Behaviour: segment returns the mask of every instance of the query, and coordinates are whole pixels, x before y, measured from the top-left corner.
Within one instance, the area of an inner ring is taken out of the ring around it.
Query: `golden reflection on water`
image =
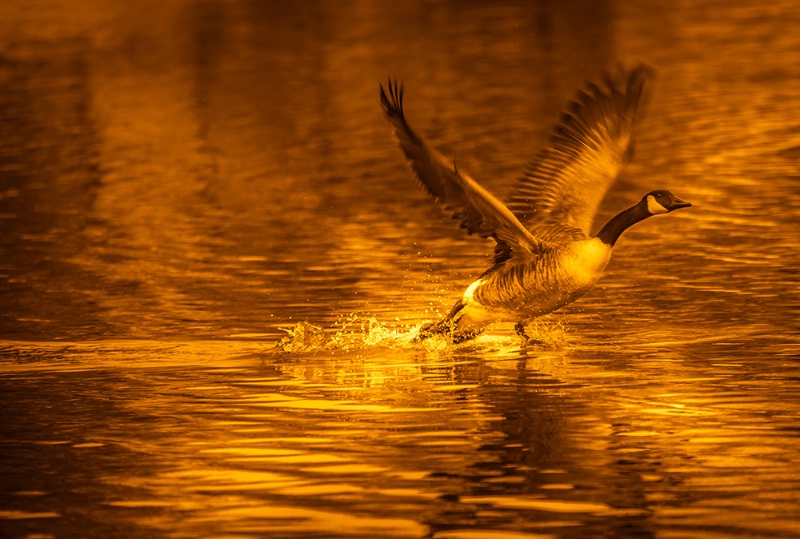
[[[277,533],[298,528],[313,534],[323,522],[335,522],[341,535],[360,536],[376,529],[400,536],[422,536],[430,530],[419,517],[454,492],[459,497],[449,510],[455,526],[465,526],[462,511],[475,511],[481,526],[491,526],[492,515],[535,514],[543,529],[580,528],[614,520],[647,519],[655,511],[667,525],[686,526],[717,518],[716,500],[722,497],[739,512],[766,511],[738,527],[755,531],[783,513],[780,502],[800,480],[787,450],[793,438],[791,427],[800,409],[785,402],[780,413],[753,388],[769,384],[738,367],[690,364],[658,354],[648,357],[645,349],[634,370],[617,366],[626,354],[600,347],[529,355],[514,347],[500,351],[421,357],[418,351],[397,352],[376,346],[365,359],[322,351],[308,356],[276,354],[247,343],[198,343],[181,356],[186,345],[117,344],[113,349],[133,362],[120,371],[121,361],[111,359],[98,371],[96,347],[76,345],[61,353],[63,369],[52,363],[37,374],[22,368],[15,375],[37,396],[36,384],[47,385],[51,402],[61,402],[60,393],[80,388],[82,405],[64,411],[80,421],[62,421],[48,435],[67,451],[87,456],[122,451],[143,455],[125,474],[99,466],[95,480],[119,493],[101,503],[117,510],[160,509],[142,521],[156,529],[173,530],[178,511],[182,530],[192,533]],[[92,408],[91,399],[107,395],[113,388],[115,408]],[[394,508],[391,513],[369,511],[373,504]],[[756,494],[774,505],[746,501]],[[17,393],[14,398],[23,404],[31,398]],[[688,489],[695,494],[690,501],[681,497]]]

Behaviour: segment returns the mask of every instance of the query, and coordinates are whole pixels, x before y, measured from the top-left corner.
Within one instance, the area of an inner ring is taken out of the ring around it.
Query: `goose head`
[[[682,200],[669,191],[665,190],[654,190],[644,196],[640,204],[644,206],[649,214],[654,215],[668,213],[678,209],[690,207],[692,204]]]
[[[613,247],[621,234],[629,227],[654,215],[669,213],[675,210],[692,206],[691,204],[680,199],[667,190],[656,190],[648,193],[635,205],[621,212],[606,223],[596,237],[609,246]]]

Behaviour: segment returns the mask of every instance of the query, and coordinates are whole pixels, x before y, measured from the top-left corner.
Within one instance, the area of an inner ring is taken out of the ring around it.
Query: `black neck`
[[[596,237],[606,244],[613,247],[621,234],[631,226],[653,215],[644,208],[642,202],[621,212],[608,221],[599,232]]]

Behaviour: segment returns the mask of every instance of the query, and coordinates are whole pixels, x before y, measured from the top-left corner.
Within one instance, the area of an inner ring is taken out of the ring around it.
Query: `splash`
[[[307,321],[301,322],[290,328],[278,328],[288,334],[276,344],[276,348],[287,352],[333,350],[349,351],[374,347],[396,349],[406,349],[415,347],[413,342],[422,324],[406,325],[381,322],[374,316],[367,316],[356,313],[351,313],[338,319],[334,328],[330,331],[312,324]]]
[[[326,345],[327,337],[325,330],[321,327],[312,325],[307,321],[297,323],[293,328],[278,328],[288,334],[276,344],[276,348],[279,348],[286,352],[309,351],[320,350],[325,349]]]
[[[533,320],[530,325],[526,328],[526,333],[530,336],[529,344],[539,344],[552,347],[559,346],[565,342],[569,330],[563,314],[555,315],[550,314]]]
[[[381,322],[375,316],[351,313],[344,316],[340,316],[332,329],[328,329],[312,324],[307,321],[301,322],[290,328],[278,328],[287,334],[275,346],[276,350],[287,352],[311,352],[329,350],[349,351],[376,348],[398,350],[419,349],[431,352],[439,352],[449,349],[475,345],[477,341],[468,341],[460,345],[455,345],[443,336],[433,336],[421,341],[415,340],[423,323],[411,324]],[[549,315],[533,321],[526,329],[530,339],[526,346],[541,345],[548,347],[559,347],[565,342],[568,329],[563,316],[559,317]],[[507,332],[490,340],[496,344],[497,339],[518,343],[520,338]],[[477,340],[486,340],[487,336],[480,336]]]

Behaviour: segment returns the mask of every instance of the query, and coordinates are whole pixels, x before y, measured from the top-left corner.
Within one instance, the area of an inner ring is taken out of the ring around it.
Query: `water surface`
[[[798,278],[800,224],[800,16],[792,3],[520,2],[300,3],[181,1],[129,5],[93,0],[77,11],[71,2],[4,2],[0,10],[0,389],[1,423],[0,535],[12,537],[266,537],[311,538],[396,537],[449,539],[567,537],[794,537],[800,533],[800,358]],[[534,328],[549,344],[524,348],[507,324],[461,346],[410,343],[420,323],[440,317],[486,265],[492,244],[465,235],[418,190],[379,110],[378,83],[390,75],[405,81],[407,118],[417,130],[502,198],[581,83],[618,61],[651,63],[658,72],[633,161],[606,200],[598,224],[655,188],[670,189],[695,207],[641,223],[622,236],[606,275],[593,292]]]

